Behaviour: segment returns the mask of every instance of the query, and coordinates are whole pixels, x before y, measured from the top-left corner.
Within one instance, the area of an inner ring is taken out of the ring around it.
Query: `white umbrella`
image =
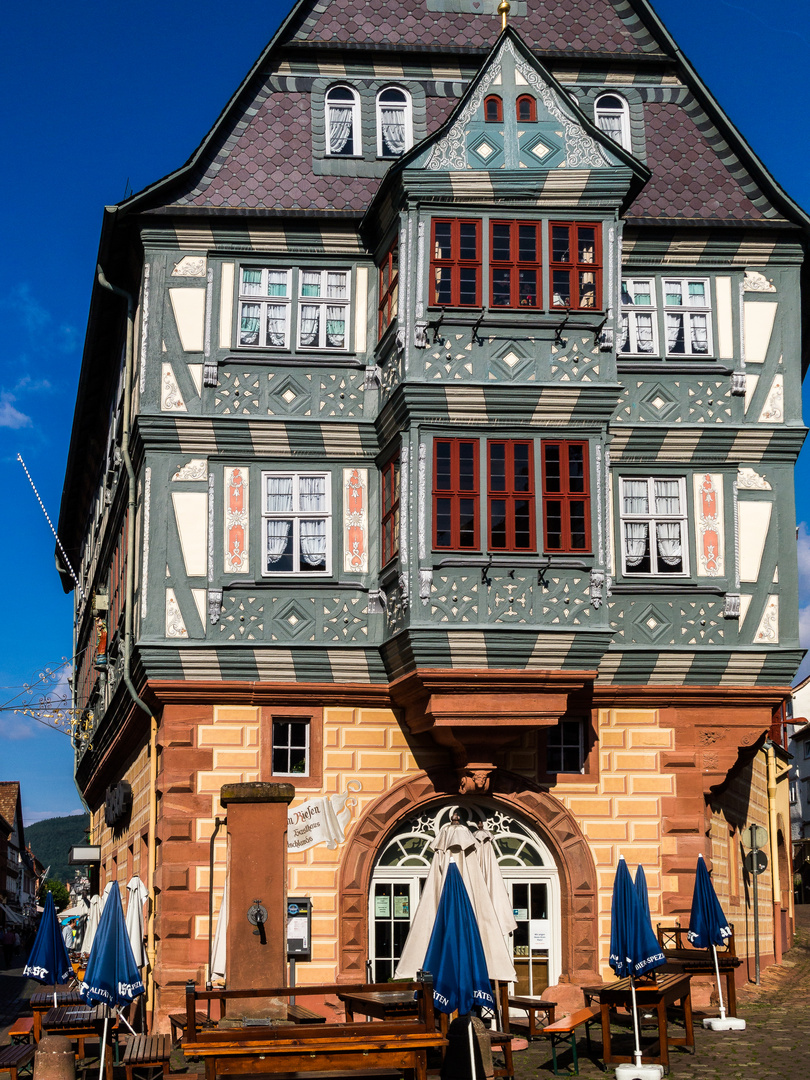
[[[457,865],[475,913],[487,963],[489,979],[507,982],[516,982],[516,974],[501,922],[490,895],[479,861],[477,840],[466,826],[455,821],[442,828],[433,844],[434,854],[419,904],[395,974],[398,979],[414,979],[418,970],[422,967],[436,916],[437,909],[448,867],[453,863]],[[514,918],[510,908],[512,923]]]
[[[101,912],[103,912],[104,907],[114,882],[111,880],[105,887],[103,892],[100,898]]]
[[[82,952],[89,953],[92,947],[101,916],[101,899],[98,895],[94,895],[91,899],[84,936],[82,943]]]
[[[225,979],[226,971],[227,904],[227,890],[223,895],[218,917],[212,950],[210,973],[210,979]]]
[[[502,875],[493,843],[494,837],[485,822],[477,828],[475,836],[478,847],[478,861],[503,934],[506,936],[517,929],[517,925],[511,899]]]
[[[136,963],[139,969],[146,965],[147,959],[144,944],[144,931],[143,906],[148,897],[148,889],[136,874],[130,880],[127,886],[128,894],[127,911],[125,920],[127,933]]]

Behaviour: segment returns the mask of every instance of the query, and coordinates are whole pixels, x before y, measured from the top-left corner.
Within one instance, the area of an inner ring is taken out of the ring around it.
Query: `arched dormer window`
[[[337,156],[352,157],[361,155],[360,117],[359,98],[355,91],[346,86],[335,86],[328,90],[326,96],[326,151],[329,156]]]
[[[399,87],[387,87],[377,94],[377,156],[383,158],[396,158],[411,147],[413,139],[412,132],[412,107],[410,95]]]
[[[595,117],[596,125],[626,150],[631,150],[628,102],[623,97],[614,93],[606,93],[597,98],[595,105]]]
[[[516,107],[516,114],[518,122],[536,122],[536,101],[534,97],[528,94],[523,94],[517,98]]]
[[[502,99],[497,95],[488,95],[484,101],[484,117],[486,122],[503,122],[503,106]]]

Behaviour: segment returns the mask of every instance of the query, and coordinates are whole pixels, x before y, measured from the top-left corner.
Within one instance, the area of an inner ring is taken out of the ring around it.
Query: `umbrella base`
[[[621,1064],[615,1068],[616,1080],[661,1080],[664,1073],[664,1069],[662,1065],[648,1064],[644,1065],[626,1064]]]
[[[713,1018],[705,1018],[703,1021],[703,1027],[715,1031],[728,1031],[730,1030],[741,1031],[746,1029],[746,1020],[735,1017],[722,1018],[717,1017]]]

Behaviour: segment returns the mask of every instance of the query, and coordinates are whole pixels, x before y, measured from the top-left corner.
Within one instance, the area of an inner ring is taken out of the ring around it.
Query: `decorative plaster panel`
[[[207,268],[207,260],[205,256],[201,256],[185,255],[179,262],[175,263],[171,275],[173,277],[205,277]]]
[[[185,352],[203,352],[204,342],[205,290],[198,288],[169,288],[169,294],[176,324],[182,347]]]
[[[188,634],[184,620],[173,589],[167,588],[166,593],[165,628],[165,636],[168,638],[187,638]]]
[[[178,469],[172,477],[172,481],[206,481],[208,476],[207,465],[207,459],[192,459]]]
[[[777,595],[769,595],[762,617],[754,638],[755,642],[759,643],[778,644],[779,640],[779,599]]]
[[[207,492],[192,492],[172,491],[172,501],[187,577],[205,577],[207,570]]]
[[[186,405],[178,385],[171,363],[165,362],[161,364],[161,411],[187,412]]]
[[[344,548],[343,555],[344,571],[351,573],[366,573],[368,569],[368,469],[347,468],[343,470],[343,485]]]
[[[224,526],[225,530],[224,557],[224,572],[230,574],[249,574],[249,483],[248,470],[243,467],[224,467]]]
[[[723,505],[723,476],[719,474],[693,474],[695,509],[695,533],[697,557],[697,576],[707,577],[724,576],[724,528]]]
[[[741,581],[756,582],[759,576],[761,563],[772,514],[772,502],[740,500],[739,505],[740,561],[740,573]]]
[[[784,419],[784,392],[783,375],[777,374],[774,379],[759,417],[759,423],[782,423]]]

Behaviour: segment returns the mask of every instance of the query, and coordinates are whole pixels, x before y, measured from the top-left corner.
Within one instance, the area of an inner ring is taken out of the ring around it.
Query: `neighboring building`
[[[791,704],[788,748],[792,758],[789,781],[789,788],[794,892],[798,903],[810,903],[810,724],[807,719],[810,714],[810,676],[794,687]]]
[[[295,7],[186,166],[105,213],[98,258],[106,279],[133,299],[94,288],[58,532],[77,571],[75,700],[86,725],[75,763],[106,880],[140,874],[154,891],[150,1001],[161,1019],[181,1005],[185,980],[205,977],[210,884],[217,911],[225,882],[226,832],[217,835],[212,883],[207,862],[223,783],[278,779],[294,784],[288,892],[313,899],[313,954],[297,979],[315,983],[391,977],[430,862],[429,841],[453,809],[491,823],[519,923],[514,946],[521,988],[572,998],[607,970],[611,885],[619,853],[646,866],[654,922],[688,918],[696,856],[704,853],[747,957],[750,893],[741,864],[742,829],[759,822],[778,849],[759,881],[762,964],[778,960],[791,937],[786,754],[768,738],[800,661],[792,470],[805,433],[800,412],[803,357],[801,275],[810,224],[736,132],[644,0],[514,3],[504,34],[492,0],[406,0],[373,8],[305,0]],[[295,809],[325,796],[334,812],[330,843],[309,847],[295,832]],[[126,688],[129,678],[154,715],[149,721]]]
[[[27,921],[33,923],[36,909],[37,881],[34,858],[25,843],[19,781],[0,781],[0,902],[2,906],[0,914],[7,922],[19,925]]]

